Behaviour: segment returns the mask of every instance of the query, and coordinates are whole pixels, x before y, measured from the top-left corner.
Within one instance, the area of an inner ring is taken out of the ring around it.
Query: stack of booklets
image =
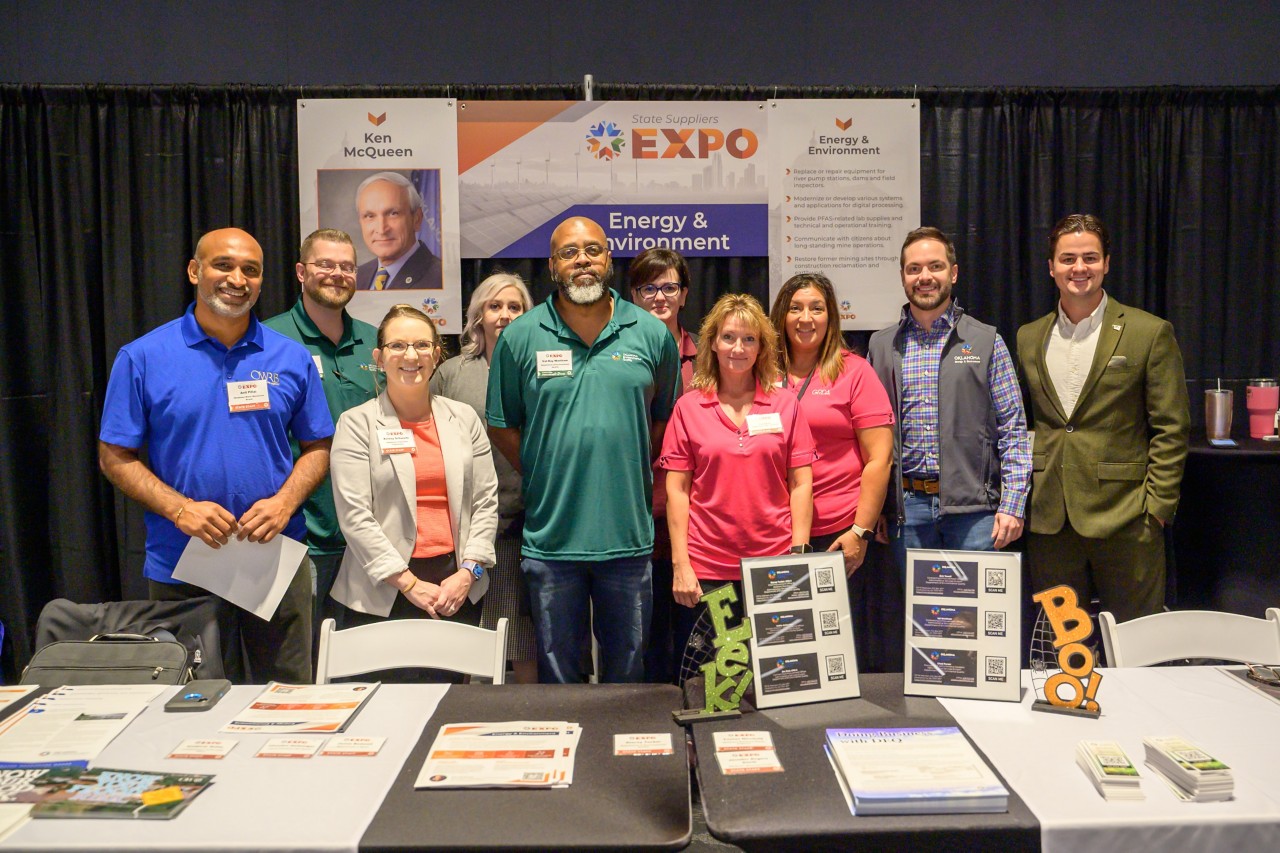
[[[1139,773],[1117,742],[1109,741],[1079,741],[1076,750],[1076,762],[1091,780],[1097,790],[1106,800],[1131,801],[1146,800],[1140,785]]]
[[[228,733],[344,733],[358,712],[363,709],[381,682],[350,682],[310,685],[298,685],[270,682],[259,696],[219,730]]]
[[[0,771],[0,802],[32,804],[30,815],[37,818],[90,818],[171,819],[187,807],[192,800],[213,782],[213,775],[168,773],[101,768],[87,769],[74,766],[9,768]]]
[[[1184,801],[1207,802],[1230,800],[1233,796],[1234,778],[1229,767],[1193,743],[1181,737],[1168,736],[1144,738],[1147,766],[1168,783],[1175,794]]]
[[[826,750],[851,811],[857,815],[976,813],[1002,813],[1008,810],[1008,793],[993,772],[960,731],[954,727],[931,728],[827,729]]]
[[[454,723],[441,726],[415,783],[415,788],[565,788],[572,783],[576,750],[582,730],[578,723],[559,721],[513,721],[509,722]]]

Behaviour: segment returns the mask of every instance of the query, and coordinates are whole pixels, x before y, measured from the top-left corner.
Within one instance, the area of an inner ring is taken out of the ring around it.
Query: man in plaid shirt
[[[885,508],[900,569],[905,574],[907,549],[993,550],[1002,548],[1022,535],[1031,473],[1031,455],[1022,400],[1013,362],[1005,343],[993,327],[976,321],[951,300],[958,273],[953,243],[941,230],[925,226],[908,234],[901,252],[901,277],[907,300],[899,323],[874,333],[867,356],[888,391],[899,427],[895,442],[894,472]]]

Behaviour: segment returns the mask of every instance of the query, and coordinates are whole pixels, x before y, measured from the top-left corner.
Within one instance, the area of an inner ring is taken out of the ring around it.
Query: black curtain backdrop
[[[462,99],[576,99],[578,86],[348,87],[4,86],[0,86],[0,487],[0,617],[9,631],[3,661],[7,678],[29,658],[36,614],[46,601],[61,596],[83,601],[146,597],[141,575],[143,536],[140,509],[119,497],[96,469],[96,436],[106,379],[119,346],[181,313],[192,297],[184,268],[199,234],[235,224],[253,233],[265,248],[267,275],[258,311],[261,318],[286,310],[296,296],[293,268],[299,239],[295,101],[303,97],[452,97]],[[945,90],[607,85],[594,92],[600,100],[763,100],[773,97],[921,98],[922,220],[954,235],[959,257],[958,302],[1012,339],[1017,327],[1052,309],[1056,294],[1046,270],[1046,236],[1054,221],[1068,212],[1095,212],[1113,231],[1110,293],[1173,321],[1192,379],[1221,376],[1234,382],[1280,369],[1280,307],[1271,239],[1280,231],[1280,88],[1089,90]],[[766,258],[692,261],[694,287],[683,320],[692,327],[720,294],[734,290],[768,298]],[[524,274],[540,298],[550,292],[544,258],[464,262],[464,294],[496,267]]]

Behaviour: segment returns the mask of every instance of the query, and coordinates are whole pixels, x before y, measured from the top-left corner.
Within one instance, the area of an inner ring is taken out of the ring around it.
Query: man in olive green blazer
[[[1187,451],[1189,409],[1182,358],[1170,324],[1146,312],[1117,303],[1101,287],[1109,266],[1109,239],[1102,223],[1094,216],[1074,214],[1063,219],[1051,233],[1049,268],[1061,295],[1056,311],[1020,328],[1017,337],[1018,357],[1028,388],[1034,428],[1032,492],[1027,549],[1033,592],[1066,583],[1086,601],[1094,592],[1120,622],[1162,610],[1165,591],[1164,526],[1174,518]]]

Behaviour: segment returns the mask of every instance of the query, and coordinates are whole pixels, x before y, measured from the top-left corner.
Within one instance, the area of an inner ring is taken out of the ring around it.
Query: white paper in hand
[[[266,544],[233,538],[216,550],[197,538],[190,539],[173,573],[174,579],[198,586],[229,602],[266,620],[271,619],[306,554],[306,545],[283,535],[278,535]]]

